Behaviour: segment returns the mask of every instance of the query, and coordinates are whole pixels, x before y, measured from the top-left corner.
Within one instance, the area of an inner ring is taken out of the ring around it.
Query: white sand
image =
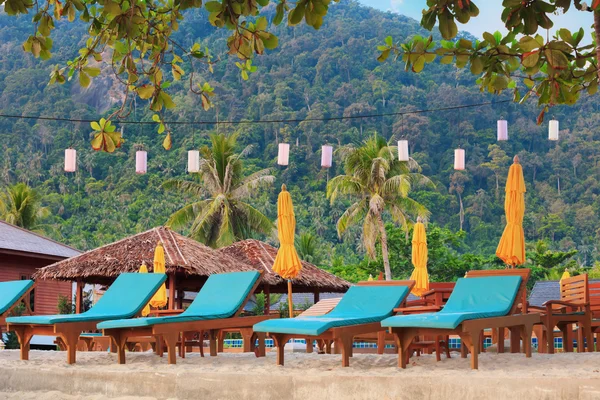
[[[125,400],[136,394],[143,396],[138,398],[174,398],[249,399],[254,398],[269,399],[349,398],[408,399],[452,398],[495,399],[503,395],[515,399],[600,399],[600,353],[563,353],[552,355],[535,353],[529,360],[521,354],[498,354],[489,352],[480,355],[479,371],[471,371],[469,361],[452,352],[452,358],[436,362],[433,355],[414,356],[406,370],[396,368],[397,360],[396,355],[355,354],[349,368],[341,368],[341,355],[326,355],[295,353],[286,353],[285,367],[275,366],[275,352],[268,353],[266,358],[256,358],[253,354],[225,353],[218,356],[201,358],[197,353],[187,355],[186,359],[177,358],[177,365],[168,365],[166,358],[160,358],[151,353],[127,353],[127,365],[116,365],[116,355],[102,352],[78,352],[76,365],[66,365],[64,352],[30,351],[30,361],[20,361],[18,351],[1,351],[0,356],[0,399],[39,399],[43,400],[116,398]]]

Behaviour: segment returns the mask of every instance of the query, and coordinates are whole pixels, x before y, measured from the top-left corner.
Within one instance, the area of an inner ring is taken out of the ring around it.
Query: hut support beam
[[[315,304],[319,302],[320,300],[320,292],[317,288],[317,290],[315,290],[314,294],[313,303]]]
[[[168,309],[172,311],[175,307],[175,295],[176,291],[175,288],[176,282],[175,273],[171,273],[173,274],[169,274],[168,281],[169,285],[168,304]]]
[[[270,313],[271,304],[270,303],[270,285],[265,283],[263,291],[265,297],[264,310],[264,315],[269,315]]]
[[[78,280],[76,284],[76,300],[75,313],[79,315],[82,311],[83,299],[83,287],[84,285],[82,281]]]
[[[183,290],[178,290],[177,293],[177,308],[181,310],[182,308],[183,310],[183,302],[185,294]]]

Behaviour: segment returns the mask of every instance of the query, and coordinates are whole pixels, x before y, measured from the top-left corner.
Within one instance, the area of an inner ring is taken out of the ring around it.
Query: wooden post
[[[288,280],[288,296],[289,314],[289,318],[294,318],[293,306],[292,289],[292,284],[291,280]]]
[[[83,305],[83,287],[84,285],[82,281],[78,280],[76,284],[76,298],[75,313],[79,315],[82,311]]]
[[[182,308],[183,310],[183,299],[184,301],[185,292],[182,290],[178,290],[177,293],[177,308],[181,310]]]
[[[270,310],[271,306],[270,301],[270,285],[268,284],[264,284],[264,287],[263,292],[265,296],[264,311],[264,315],[270,315]]]
[[[314,294],[313,303],[315,304],[319,302],[320,298],[320,294],[319,290],[315,290]]]
[[[169,275],[169,285],[168,304],[168,308],[169,310],[173,310],[175,305],[175,292],[176,294],[175,286],[176,284],[175,273],[173,273]]]

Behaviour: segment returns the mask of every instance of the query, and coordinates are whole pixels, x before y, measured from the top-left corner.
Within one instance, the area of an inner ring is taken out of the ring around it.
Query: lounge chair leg
[[[381,355],[384,354],[385,348],[385,338],[386,332],[384,331],[382,331],[377,333],[377,353]]]
[[[168,359],[168,364],[176,364],[176,356],[177,342],[179,338],[180,334],[179,332],[171,332],[167,333],[163,333],[162,335],[167,347]]]
[[[505,329],[504,327],[500,327],[499,329],[498,327],[498,341],[497,346],[498,352],[499,354],[504,353],[505,347],[504,349],[505,333]]]
[[[342,367],[349,367],[350,359],[352,355],[353,336],[349,335],[343,335],[336,343],[336,347],[339,343],[342,353]]]
[[[217,330],[212,329],[210,330],[209,331],[209,345],[210,353],[211,357],[217,356],[218,351],[217,350]]]
[[[313,353],[313,344],[311,339],[309,338],[305,338],[306,346],[306,353],[308,354]]]
[[[518,353],[520,349],[520,328],[518,327],[511,327],[510,329],[509,327],[510,335],[510,352],[513,353]]]
[[[531,335],[532,337],[533,326],[532,326],[525,325],[521,327],[521,334],[523,342],[523,353],[524,351],[526,357],[530,359],[532,352]]]
[[[265,341],[266,335],[264,332],[256,332],[255,334],[258,341],[258,344],[256,354],[259,357],[265,357],[266,355]]]
[[[404,369],[406,368],[408,351],[410,346],[415,338],[415,332],[411,329],[399,329],[393,328],[392,332],[395,336],[398,354],[398,367]]]
[[[186,352],[186,334],[187,333],[183,332],[181,334],[181,339],[179,347],[179,354],[180,358],[185,358]]]
[[[253,332],[252,328],[241,328],[240,331],[243,341],[243,352],[252,352],[253,350],[252,338]]]
[[[109,334],[105,330],[104,334],[110,336],[111,340],[111,353],[117,353],[117,359],[119,364],[126,364],[125,350],[127,343],[127,338],[118,331],[113,331]]]
[[[201,357],[204,357],[204,331],[200,331],[199,333],[200,349],[200,353]]]
[[[225,332],[221,330],[220,330],[218,334],[218,342],[217,347],[218,345],[217,352],[220,353],[224,352],[224,348]]]
[[[14,330],[17,336],[20,347],[20,360],[29,360],[30,341],[33,335],[30,330],[25,327],[15,327]]]
[[[273,339],[277,348],[277,365],[282,366],[284,365],[284,349],[288,339],[286,336],[279,334],[270,334]]]
[[[449,336],[445,336],[444,343],[445,347],[446,355],[447,358],[451,358],[449,342]]]
[[[441,350],[440,341],[442,337],[440,336],[435,336],[435,344],[436,361],[439,362],[441,361]]]
[[[76,363],[76,358],[77,344],[79,340],[80,332],[78,331],[70,331],[66,332],[60,333],[60,336],[64,342],[66,346],[67,358],[67,363],[72,364]]]
[[[162,336],[160,335],[156,335],[155,337],[156,349],[156,353],[159,357],[163,357],[164,353],[163,342]]]
[[[461,349],[460,347],[461,358],[467,358],[467,352],[468,354],[467,347],[464,343],[461,337]]]
[[[479,338],[482,332],[481,330],[475,330],[477,331],[472,331],[465,334],[460,335],[461,339],[461,342],[465,343],[471,354],[471,369],[478,369],[478,358],[479,352],[480,342]]]
[[[330,340],[325,340],[325,353],[327,354],[331,354],[332,350],[332,341]]]

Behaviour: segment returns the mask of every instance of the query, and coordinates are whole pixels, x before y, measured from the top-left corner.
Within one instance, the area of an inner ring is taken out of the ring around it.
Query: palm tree
[[[408,196],[414,185],[432,185],[430,180],[418,172],[419,168],[415,161],[401,162],[395,159],[396,147],[389,146],[383,138],[375,135],[365,141],[361,147],[347,147],[343,152],[345,173],[330,180],[327,186],[327,196],[332,204],[342,194],[355,200],[337,221],[337,229],[339,237],[352,225],[362,222],[362,235],[365,248],[371,259],[376,257],[376,242],[380,239],[386,279],[392,279],[388,253],[387,238],[383,217],[384,210],[390,213],[393,220],[399,223],[407,230],[413,216],[428,217],[429,211],[422,205]]]
[[[210,136],[212,147],[204,146],[201,150],[200,177],[201,183],[181,180],[169,180],[163,184],[163,188],[179,190],[194,197],[194,201],[172,214],[167,223],[169,227],[178,228],[191,224],[190,237],[214,248],[227,246],[236,241],[248,238],[254,233],[269,234],[275,229],[272,221],[259,211],[244,201],[251,197],[257,188],[270,184],[275,180],[267,168],[244,177],[242,158],[249,153],[251,146],[247,146],[239,155],[234,152],[238,135],[214,134]]]
[[[303,260],[313,264],[317,264],[321,261],[318,252],[317,237],[311,233],[304,233],[297,237],[295,242],[296,248],[298,252],[299,257]]]
[[[38,230],[42,228],[39,222],[50,215],[48,208],[41,206],[41,197],[38,192],[24,183],[17,183],[6,188],[4,192],[0,194],[0,218],[9,223],[30,230]]]

